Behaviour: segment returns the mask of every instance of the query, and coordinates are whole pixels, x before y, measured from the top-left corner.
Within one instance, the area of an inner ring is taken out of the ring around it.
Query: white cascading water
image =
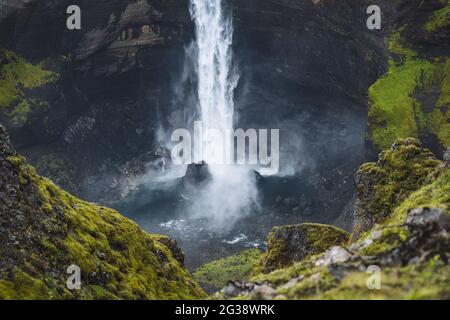
[[[196,28],[197,61],[198,95],[203,128],[203,132],[212,129],[224,134],[233,127],[234,102],[233,95],[239,78],[233,70],[232,51],[233,29],[231,16],[226,16],[223,9],[222,0],[191,0],[190,12]],[[231,165],[219,166],[213,164],[223,161],[224,141],[219,138],[213,136],[204,144],[202,159],[208,164],[213,177],[212,181],[193,206],[192,211],[194,215],[205,216],[210,219],[217,227],[222,228],[232,225],[243,216],[249,213],[256,203],[257,197],[256,187],[246,168]]]
[[[196,28],[196,43],[198,51],[197,63],[198,81],[198,94],[203,128],[203,132],[213,129],[221,133],[233,128],[233,116],[234,110],[233,93],[237,83],[237,77],[232,71],[232,47],[233,30],[231,18],[224,15],[222,4],[222,0],[191,0],[190,12]],[[219,158],[222,154],[223,142],[211,139],[204,143],[202,159],[210,164],[219,163],[224,160]]]

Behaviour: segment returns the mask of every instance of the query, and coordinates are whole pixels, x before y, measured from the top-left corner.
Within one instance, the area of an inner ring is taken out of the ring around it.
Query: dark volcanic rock
[[[158,130],[169,126],[182,127],[176,120],[176,111],[181,112],[185,104],[179,104],[172,87],[178,83],[184,67],[185,45],[191,41],[193,35],[187,0],[181,1],[174,0],[162,1],[147,0],[125,1],[119,0],[107,1],[103,0],[80,4],[82,13],[82,30],[69,31],[65,26],[67,6],[74,3],[67,1],[26,1],[7,0],[2,2],[2,15],[0,19],[0,37],[2,48],[7,48],[35,64],[45,60],[44,67],[58,73],[58,81],[27,93],[28,101],[41,100],[46,107],[31,106],[31,115],[20,126],[12,125],[5,113],[0,112],[0,121],[4,122],[10,130],[12,139],[20,152],[25,154],[34,165],[44,156],[63,158],[74,174],[70,184],[77,187],[75,192],[91,199],[105,198],[115,180],[121,180],[123,165],[148,152],[153,153],[161,147],[158,141]]]
[[[2,158],[16,155],[16,151],[12,149],[8,132],[6,130],[3,125],[0,125],[0,155]]]
[[[183,178],[183,183],[189,185],[198,185],[202,184],[211,180],[212,176],[209,169],[208,165],[206,162],[202,161],[201,163],[195,163],[188,165],[186,173],[184,177]]]

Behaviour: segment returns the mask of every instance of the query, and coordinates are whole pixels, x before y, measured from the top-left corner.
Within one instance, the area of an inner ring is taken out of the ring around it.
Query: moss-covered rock
[[[422,148],[419,141],[415,139],[409,138],[402,140],[397,140],[390,149],[381,153],[377,163],[368,163],[362,166],[357,173],[355,179],[356,183],[357,197],[355,205],[355,226],[353,232],[353,238],[357,239],[365,232],[371,229],[377,223],[383,222],[391,213],[393,209],[397,205],[406,199],[410,194],[431,181],[442,163],[435,158],[434,154],[430,151]]]
[[[245,280],[250,277],[254,266],[259,260],[261,256],[261,251],[254,249],[245,250],[237,254],[221,259],[210,262],[198,268],[193,275],[195,280],[196,280],[209,292],[214,292],[224,287],[229,281],[240,281]]]
[[[447,0],[442,0],[440,6],[437,0],[433,0],[434,4],[429,6],[437,10],[424,12],[420,1],[411,1],[412,13],[399,20],[389,38],[388,44],[389,60],[389,71],[369,88],[369,118],[368,139],[380,150],[387,148],[397,139],[410,137],[419,138],[431,146],[440,145],[440,152],[450,145],[450,115],[449,111],[450,97],[450,57],[447,50],[443,49],[448,43],[449,4]]]
[[[60,189],[49,180],[38,175],[34,169],[10,147],[7,134],[0,125],[0,299],[190,299],[203,297],[204,293],[183,266],[173,247],[169,249],[170,240],[165,237],[147,234],[134,223],[113,210],[80,200]],[[81,290],[69,290],[66,286],[67,275],[65,270],[73,264],[81,268]]]
[[[75,180],[75,174],[71,164],[60,156],[54,153],[51,153],[40,156],[35,163],[35,168],[40,175],[47,177],[60,187],[65,186],[65,190],[71,192],[77,189],[73,183],[71,182]]]
[[[378,200],[382,204],[381,209],[384,217],[358,236],[354,236],[351,242],[305,258],[286,267],[279,268],[271,273],[259,273],[243,283],[230,283],[223,292],[216,294],[216,298],[251,299],[256,297],[261,298],[261,288],[268,288],[262,298],[277,299],[448,299],[450,295],[449,273],[450,269],[450,166],[435,159],[430,152],[421,148],[419,142],[413,138],[400,141],[381,155],[379,163],[362,165],[361,172],[373,181],[372,195],[387,193],[392,202],[372,199],[368,204],[376,206]],[[367,285],[376,268],[380,273],[380,288],[374,288]],[[378,213],[377,208],[373,207],[373,214]]]
[[[447,29],[447,31],[450,27],[450,1],[448,0],[441,0],[443,7],[435,11],[434,13],[428,20],[424,26],[424,28],[427,32],[432,33],[438,32],[442,29]]]
[[[33,64],[11,51],[1,50],[0,53],[0,113],[5,113],[12,125],[21,125],[25,123],[31,110],[31,106],[46,107],[46,102],[28,96],[27,92],[32,89],[54,82],[59,78],[58,74],[50,70],[46,70],[42,63],[38,64]]]
[[[267,273],[291,265],[295,262],[300,261],[310,256],[324,252],[330,247],[345,244],[349,239],[350,234],[341,229],[327,225],[315,224],[300,224],[273,228],[268,237],[268,251],[262,256],[260,261],[255,267],[254,274]]]

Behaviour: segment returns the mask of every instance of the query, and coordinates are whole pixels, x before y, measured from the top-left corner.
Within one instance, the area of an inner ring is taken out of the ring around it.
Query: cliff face
[[[450,46],[450,5],[448,1],[432,0],[434,1],[399,1],[395,8],[396,12],[391,31],[388,37],[389,71],[375,83],[369,90],[369,119],[368,142],[380,149],[388,148],[397,138],[416,137],[440,156],[450,144],[450,120],[448,111],[450,103],[450,62],[449,58]]]
[[[54,77],[31,88],[26,86],[1,106],[0,119],[8,128],[18,149],[44,174],[69,190],[90,199],[119,196],[115,187],[135,168],[165,157],[159,141],[160,133],[184,125],[185,115],[194,113],[195,81],[187,77],[189,71],[185,51],[193,39],[193,27],[188,10],[188,1],[129,1],[119,0],[82,3],[82,30],[69,32],[65,27],[67,1],[27,1],[7,0],[5,4],[0,33],[1,46],[15,54],[2,53],[2,65],[14,65],[15,59],[52,73]],[[232,11],[235,30],[234,45],[235,61],[241,77],[236,94],[236,121],[238,127],[282,128],[283,132],[281,145],[285,168],[284,173],[291,174],[306,169],[317,170],[329,182],[318,188],[330,190],[344,200],[336,206],[338,211],[351,199],[352,183],[333,183],[337,170],[346,182],[351,181],[351,175],[364,158],[364,134],[367,115],[367,88],[385,70],[383,33],[369,32],[365,27],[365,1],[229,1],[224,3]],[[356,155],[342,167],[340,159],[347,158],[348,149]],[[64,171],[65,179],[54,175],[58,169]],[[19,77],[16,84],[20,85],[27,80]],[[330,199],[316,199],[321,203]]]
[[[203,297],[204,293],[183,266],[183,256],[176,244],[166,237],[147,234],[136,225],[113,210],[82,201],[56,187],[52,182],[39,176],[31,166],[11,148],[6,130],[0,125],[0,295],[0,299],[187,299]],[[70,265],[77,265],[81,271],[81,286],[79,290],[69,290],[66,286],[66,281],[69,276],[66,271]]]
[[[73,192],[97,199],[107,191],[114,182],[114,178],[123,175],[125,163],[147,153],[153,162],[159,158],[157,138],[159,128],[168,124],[174,108],[183,109],[175,104],[174,87],[183,71],[185,51],[184,46],[189,43],[192,36],[192,27],[188,10],[188,1],[101,1],[81,3],[82,29],[71,31],[66,28],[66,9],[73,1],[24,1],[9,0],[2,3],[2,11],[0,36],[2,75],[8,73],[0,83],[2,94],[9,96],[7,100],[0,99],[0,121],[8,127],[15,144],[43,174],[54,177],[62,185]],[[52,78],[29,84],[29,74],[37,69],[42,76],[47,72],[53,74]],[[62,179],[53,174],[55,167],[63,168],[67,179]]]

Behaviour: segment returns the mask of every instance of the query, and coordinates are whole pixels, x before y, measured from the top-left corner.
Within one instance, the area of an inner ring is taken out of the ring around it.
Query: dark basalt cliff
[[[13,58],[2,53],[2,65],[13,64],[17,56],[44,69],[53,71],[57,75],[53,81],[31,88],[26,87],[9,103],[2,106],[1,121],[7,125],[19,150],[25,153],[45,174],[50,175],[53,167],[63,163],[70,183],[62,183],[67,188],[90,197],[96,197],[94,190],[105,192],[116,176],[120,176],[124,163],[151,151],[150,158],[158,158],[156,139],[159,127],[166,124],[174,107],[173,85],[182,72],[184,60],[184,47],[192,36],[192,27],[189,16],[187,1],[98,1],[94,2],[46,1],[6,1],[1,22],[1,49],[15,52]],[[82,29],[71,31],[66,28],[66,9],[69,4],[79,4],[82,9]],[[28,109],[18,107],[25,101]],[[22,113],[19,121],[13,116]],[[19,85],[22,79],[17,75]]]
[[[4,7],[0,36],[2,47],[33,64],[56,73],[53,81],[21,90],[19,96],[3,106],[0,120],[6,124],[17,146],[44,175],[53,176],[55,171],[64,171],[65,179],[54,177],[57,182],[72,191],[91,199],[115,200],[119,197],[127,176],[140,174],[132,169],[165,157],[160,134],[185,124],[186,118],[195,113],[195,81],[188,77],[189,69],[186,63],[186,50],[194,36],[188,9],[188,1],[99,1],[79,4],[82,9],[82,30],[69,31],[65,27],[67,1],[29,1],[25,3],[9,0]],[[334,191],[342,201],[331,211],[340,211],[352,197],[351,174],[364,158],[364,135],[367,112],[367,89],[386,69],[384,54],[383,32],[368,31],[365,27],[366,1],[258,1],[246,0],[225,2],[234,17],[235,36],[234,45],[235,61],[241,76],[236,95],[236,121],[239,127],[282,128],[282,168],[286,175],[312,169],[318,189]],[[3,53],[2,64],[11,63],[12,58]],[[337,174],[342,178],[340,183],[333,183]],[[348,152],[353,154],[349,162]]]

